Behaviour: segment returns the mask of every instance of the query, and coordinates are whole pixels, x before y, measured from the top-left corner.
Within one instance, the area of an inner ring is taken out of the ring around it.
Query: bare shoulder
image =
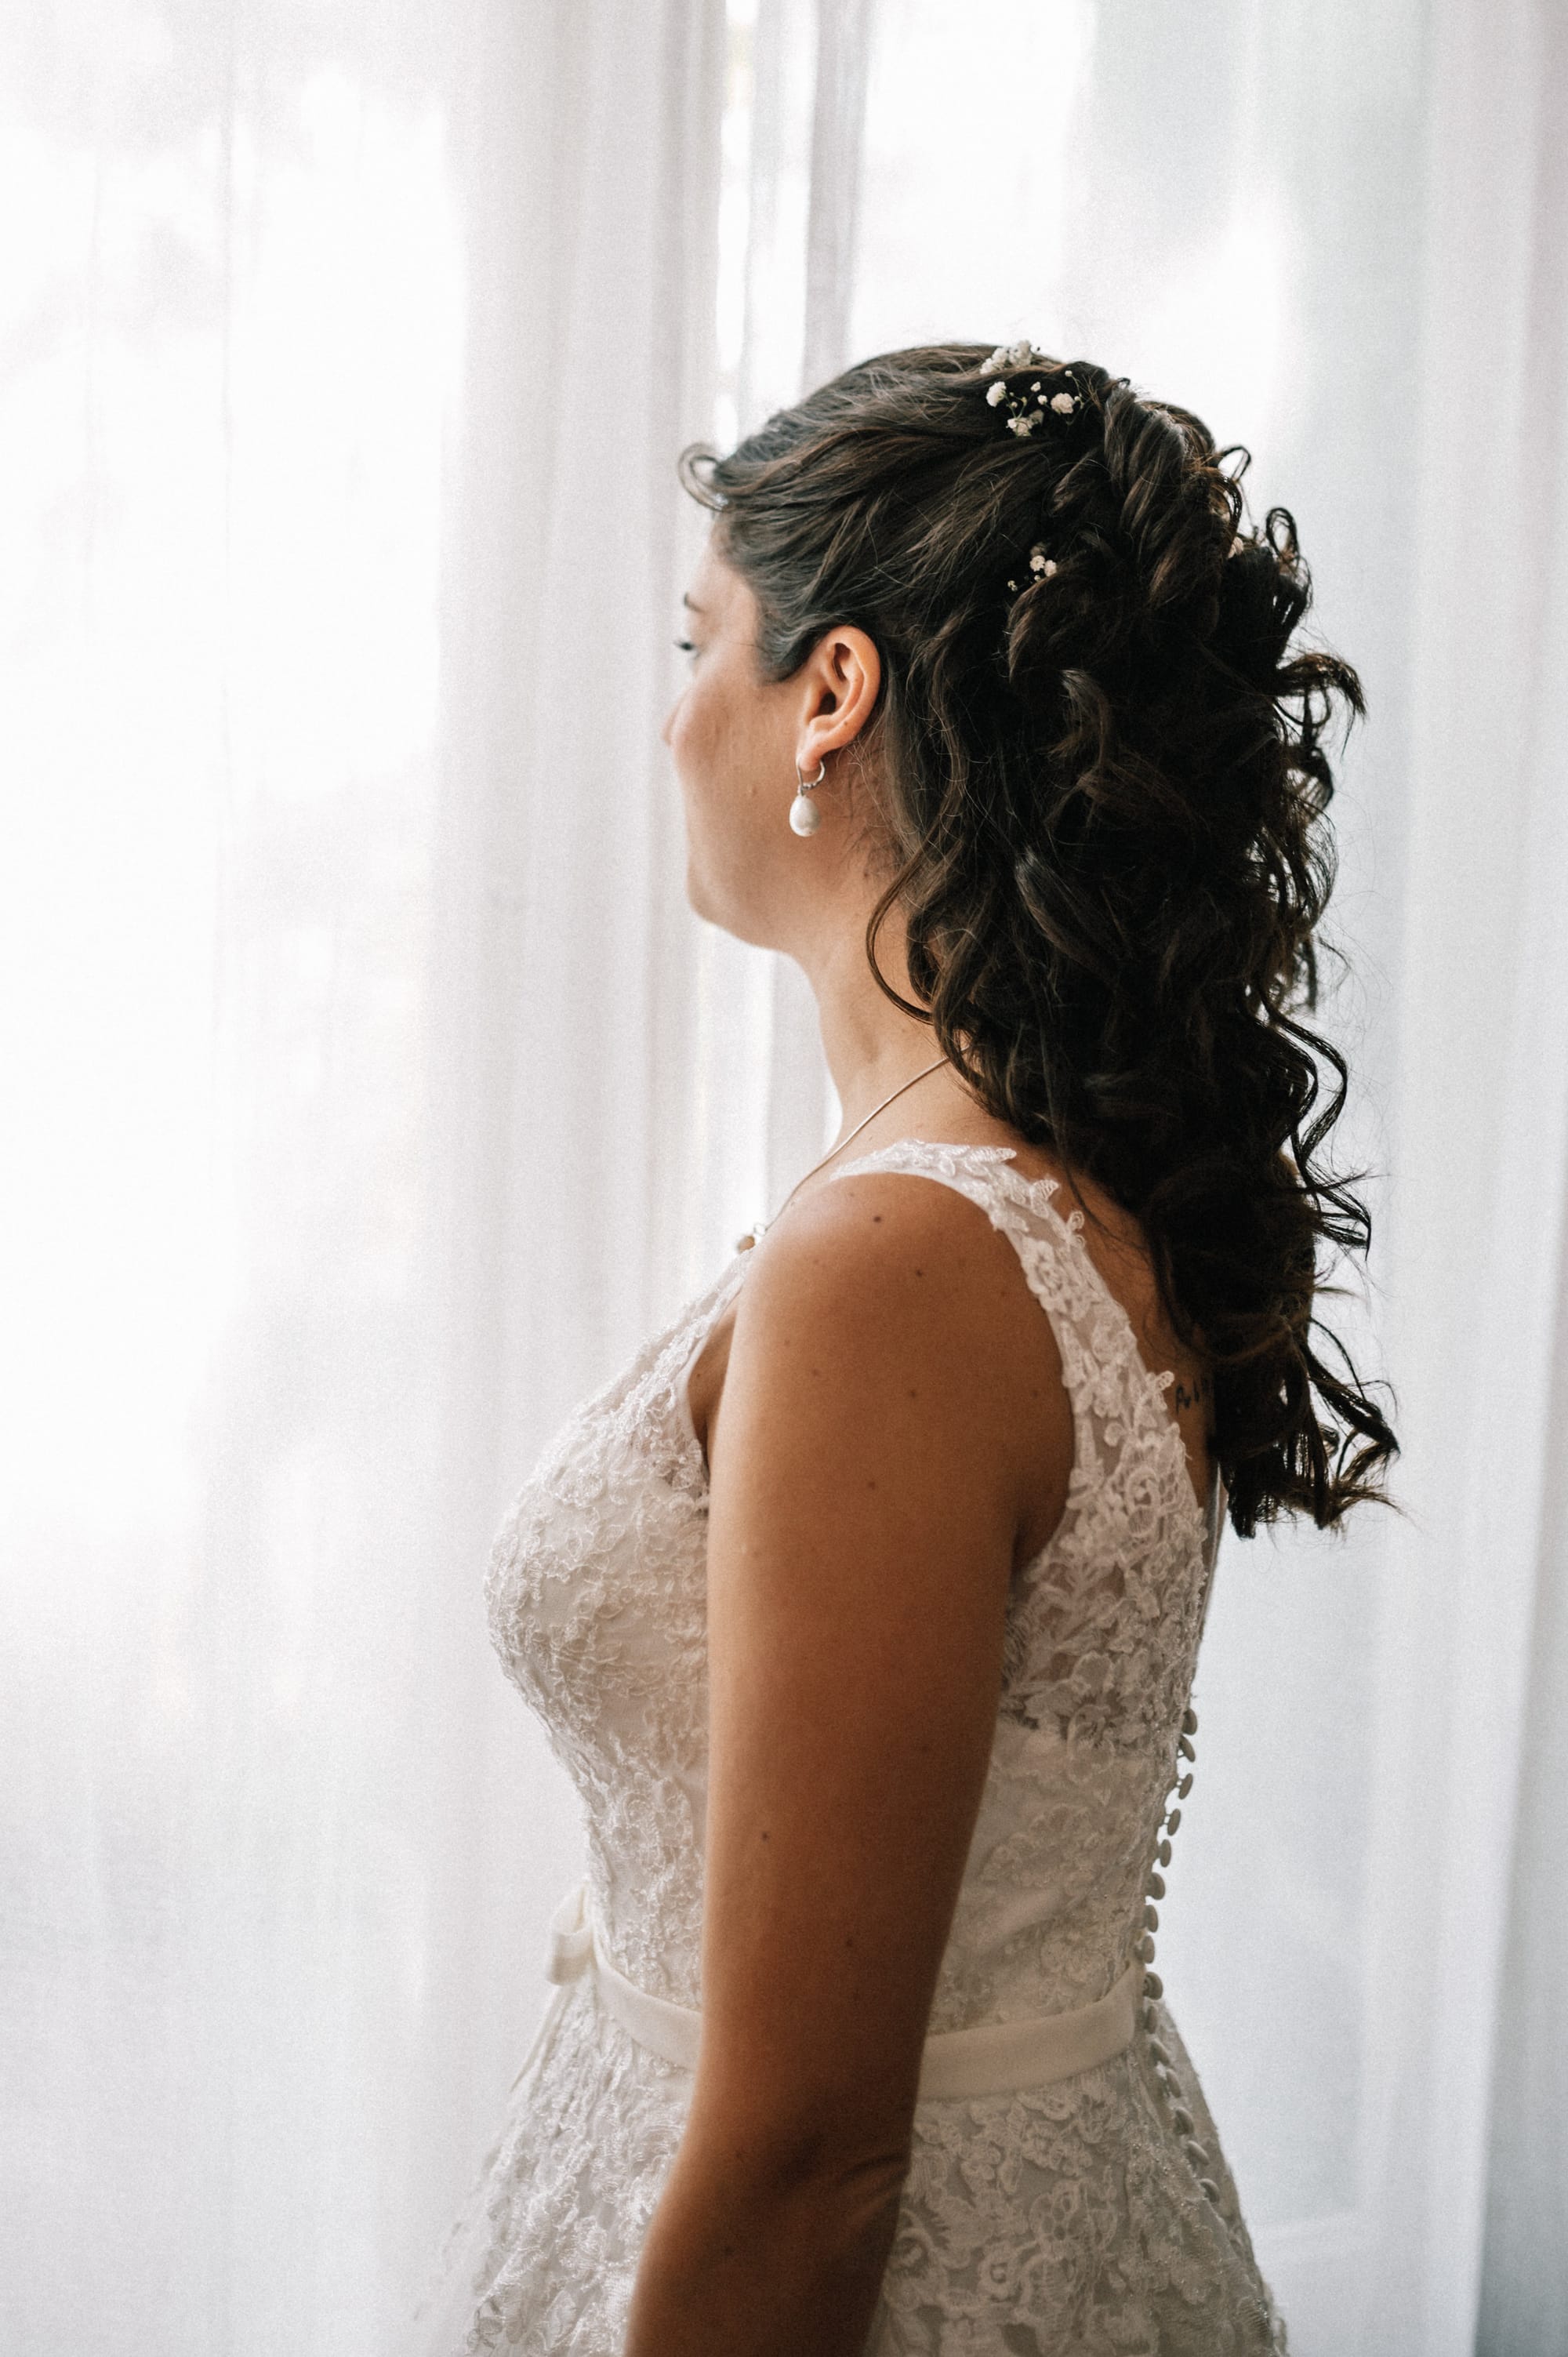
[[[984,1378],[981,1360],[994,1361],[998,1305],[1019,1297],[1020,1275],[1016,1253],[982,1209],[952,1189],[918,1175],[865,1171],[834,1180],[800,1200],[765,1239],[738,1301],[736,1328],[767,1329],[777,1345],[813,1332],[853,1358],[910,1347],[929,1361],[929,1376],[957,1389]],[[1046,1324],[1036,1314],[1028,1330]]]
[[[768,1233],[758,1250],[745,1291],[749,1294],[759,1278],[764,1295],[811,1287],[832,1271],[834,1284],[865,1288],[874,1294],[894,1285],[922,1286],[922,1298],[949,1302],[960,1311],[979,1269],[1004,1266],[1012,1255],[1005,1239],[996,1233],[985,1211],[951,1188],[919,1174],[865,1170],[822,1182],[798,1201]]]
[[[980,1207],[948,1186],[905,1173],[851,1173],[803,1197],[763,1240],[739,1297],[708,1441],[713,1462],[735,1440],[755,1448],[783,1417],[792,1430],[810,1422],[824,1474],[845,1439],[859,1464],[875,1449],[913,1498],[940,1484],[972,1510],[1011,1517],[1022,1547],[1038,1546],[1060,1514],[1072,1453],[1072,1422],[1055,1334],[1026,1282],[1015,1248]]]

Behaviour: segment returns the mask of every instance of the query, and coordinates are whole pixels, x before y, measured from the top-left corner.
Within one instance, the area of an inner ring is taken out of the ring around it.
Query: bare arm
[[[928,2015],[986,1773],[998,1700],[1006,1595],[1032,1469],[1020,1440],[1018,1357],[995,1343],[1017,1315],[1021,1277],[1012,1248],[972,1205],[933,1183],[865,1173],[822,1189],[768,1238],[741,1297],[720,1411],[710,1435],[709,1634],[712,1695],[702,2049],[689,2123],[643,2252],[625,2357],[859,2357],[872,2319],[897,2215]],[[1047,1324],[1029,1303],[1046,1383],[1061,1381]]]

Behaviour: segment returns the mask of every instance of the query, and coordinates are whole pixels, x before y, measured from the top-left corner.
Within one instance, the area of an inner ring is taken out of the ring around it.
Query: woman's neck
[[[931,1028],[897,1006],[876,985],[865,955],[863,926],[837,933],[806,969],[817,1003],[824,1054],[843,1113],[841,1140],[888,1096],[937,1060],[941,1052]],[[902,931],[890,917],[877,942],[878,964],[888,984],[913,1001],[903,949]],[[909,1109],[929,1114],[930,1095],[963,1087],[951,1071],[933,1073],[926,1089],[909,1092]]]

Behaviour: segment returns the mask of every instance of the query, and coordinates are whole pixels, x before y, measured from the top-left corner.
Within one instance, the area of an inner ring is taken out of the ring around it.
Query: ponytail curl
[[[1085,361],[1036,361],[1020,378],[1065,370],[1079,403],[1024,437],[998,432],[980,347],[954,344],[886,353],[844,372],[722,456],[697,445],[682,453],[682,481],[715,516],[716,546],[757,595],[762,675],[788,679],[833,623],[854,622],[877,643],[884,674],[875,714],[889,880],[868,925],[866,950],[881,988],[923,1022],[990,1114],[1099,1183],[1141,1226],[1172,1329],[1213,1372],[1215,1448],[1239,1534],[1291,1512],[1333,1527],[1357,1501],[1380,1498],[1396,1437],[1341,1348],[1320,1353],[1315,1303],[1334,1254],[1367,1251],[1371,1224],[1353,1184],[1320,1160],[1347,1094],[1344,1058],[1302,1019],[1316,1006],[1318,928],[1334,880],[1328,728],[1364,709],[1358,675],[1337,656],[1296,644],[1311,587],[1287,510],[1248,528],[1241,488],[1247,453],[1218,449],[1202,422]],[[876,968],[876,935],[896,905],[904,913],[912,1006]],[[1040,540],[1054,568],[1008,587]]]

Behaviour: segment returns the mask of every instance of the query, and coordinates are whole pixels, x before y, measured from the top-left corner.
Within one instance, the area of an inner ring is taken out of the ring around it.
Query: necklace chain
[[[777,1221],[807,1181],[846,1148],[887,1106],[948,1061],[944,1055],[891,1092],[798,1181],[786,1197],[771,1221],[759,1222],[737,1243],[737,1251],[750,1250]]]

